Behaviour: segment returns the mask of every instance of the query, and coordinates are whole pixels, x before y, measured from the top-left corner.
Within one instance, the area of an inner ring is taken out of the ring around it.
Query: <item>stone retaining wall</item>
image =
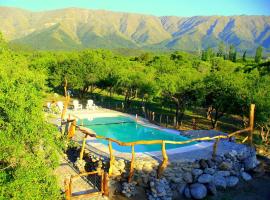
[[[165,200],[176,199],[180,196],[184,196],[188,198],[198,199],[202,199],[209,195],[215,195],[219,190],[223,190],[234,187],[242,181],[248,181],[252,180],[252,175],[258,171],[257,165],[259,164],[256,158],[256,151],[252,147],[247,146],[239,151],[233,150],[222,155],[217,156],[215,159],[202,159],[193,161],[181,160],[174,161],[169,163],[162,176],[161,179],[157,179],[157,171],[159,164],[159,162],[151,157],[145,158],[136,157],[134,167],[135,172],[132,183],[126,183],[129,172],[131,162],[123,159],[117,159],[112,167],[112,174],[111,179],[122,183],[122,193],[128,197],[136,195],[136,187],[143,187],[146,193],[147,193],[148,199],[155,200]],[[109,166],[109,159],[105,159],[91,153],[88,153],[91,163],[89,167],[94,170],[99,169],[103,169],[107,171]]]

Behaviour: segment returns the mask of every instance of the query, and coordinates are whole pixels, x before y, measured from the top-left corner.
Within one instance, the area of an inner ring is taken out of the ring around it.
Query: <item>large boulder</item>
[[[249,157],[244,160],[244,167],[246,171],[254,169],[257,165],[258,161],[257,160],[256,155],[253,155]]]
[[[205,170],[204,168],[204,173],[207,174],[213,175],[216,171],[214,168],[206,168]]]
[[[199,175],[203,174],[203,170],[199,169],[193,169],[192,172],[193,176],[196,177],[201,176]]]
[[[246,172],[241,172],[241,176],[244,181],[248,181],[252,180],[252,176]]]
[[[230,176],[225,178],[226,180],[227,187],[234,187],[238,184],[239,180],[238,177],[234,176]]]
[[[188,186],[186,186],[184,190],[184,196],[189,199],[191,198],[191,195],[190,190]]]
[[[216,187],[220,189],[226,189],[227,185],[226,179],[222,176],[218,175],[215,175],[213,178],[213,182]]]
[[[204,185],[199,183],[195,183],[195,184],[190,185],[190,190],[191,196],[195,199],[202,199],[206,197],[207,193],[207,189]]]
[[[192,183],[193,182],[193,178],[191,173],[189,172],[185,172],[183,175],[183,180],[187,183]]]
[[[228,171],[218,171],[217,170],[216,175],[225,177],[230,175],[230,172]]]
[[[203,174],[199,176],[198,181],[200,183],[208,183],[212,182],[213,178],[213,176],[209,174]]]

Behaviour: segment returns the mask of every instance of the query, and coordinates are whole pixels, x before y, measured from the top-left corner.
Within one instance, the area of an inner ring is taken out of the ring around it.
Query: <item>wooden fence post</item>
[[[175,124],[173,124],[176,129],[176,117],[174,115],[173,122]]]
[[[72,121],[72,122],[68,132],[68,139],[72,138],[74,136],[76,128],[76,120]]]
[[[64,181],[65,190],[66,200],[70,200],[71,199],[71,195],[70,186],[69,180],[67,177]]]
[[[115,158],[113,154],[113,150],[111,141],[109,141],[108,147],[109,145],[110,159],[110,163],[109,172],[109,176],[112,175],[112,167],[114,163],[115,159]]]
[[[253,138],[254,122],[254,116],[255,108],[255,104],[251,104],[250,108],[250,112],[249,125],[250,129],[249,134],[249,144],[252,145],[253,145]]]
[[[159,167],[158,168],[158,178],[160,178],[164,170],[167,166],[168,162],[168,157],[166,151],[166,145],[165,141],[162,141],[162,152],[163,160]]]
[[[66,112],[70,99],[70,96],[67,91],[67,80],[65,77],[65,84],[64,88],[65,98],[64,106],[62,110],[61,117],[61,122],[62,122]]]
[[[142,106],[142,111],[144,115],[144,118],[146,118],[146,115],[145,108],[146,107]]]
[[[135,157],[134,144],[130,147],[132,147],[132,157],[130,165],[130,171],[128,179],[129,184],[131,182],[134,174],[134,167]]]
[[[193,130],[196,130],[197,128],[196,119],[194,118],[192,118],[192,124]]]
[[[105,172],[104,175],[103,181],[102,185],[103,183],[104,196],[107,196],[108,198],[109,194],[109,188],[108,184],[109,180],[108,173]]]
[[[220,139],[221,138],[217,138],[213,146],[213,151],[212,156],[215,160],[217,153],[217,151],[218,143]]]
[[[81,150],[80,155],[80,161],[82,161],[84,153],[85,146],[86,144],[87,134],[84,135],[86,136],[84,136]]]

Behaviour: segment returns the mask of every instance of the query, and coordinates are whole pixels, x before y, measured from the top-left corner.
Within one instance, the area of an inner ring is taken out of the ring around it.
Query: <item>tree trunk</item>
[[[211,120],[211,118],[212,106],[209,106],[207,112],[207,119],[210,120]]]
[[[217,125],[218,115],[218,111],[215,109],[212,109],[210,116],[212,127],[212,129],[216,129]],[[213,117],[213,111],[215,110],[215,114]]]
[[[180,127],[182,126],[183,119],[184,115],[184,111],[182,111],[179,116],[178,121],[177,121]]]
[[[111,99],[112,96],[112,85],[109,89],[109,95]]]
[[[215,110],[215,114],[213,119],[213,113],[211,114],[211,118],[212,128],[215,129],[217,128],[218,119],[223,116],[224,113],[222,112],[220,112],[216,109],[212,109]]]

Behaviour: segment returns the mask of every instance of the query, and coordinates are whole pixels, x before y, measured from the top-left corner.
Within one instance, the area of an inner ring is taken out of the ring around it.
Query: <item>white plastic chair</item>
[[[48,112],[51,112],[51,103],[49,102],[47,102],[47,108]]]
[[[60,111],[61,113],[64,107],[64,105],[62,101],[58,101],[56,104]]]
[[[90,110],[94,110],[98,108],[97,107],[94,103],[93,100],[91,100],[91,99],[87,101],[87,103],[86,108]]]
[[[74,109],[75,111],[80,110],[82,110],[82,105],[81,103],[80,105],[78,100],[74,100],[73,103]]]

